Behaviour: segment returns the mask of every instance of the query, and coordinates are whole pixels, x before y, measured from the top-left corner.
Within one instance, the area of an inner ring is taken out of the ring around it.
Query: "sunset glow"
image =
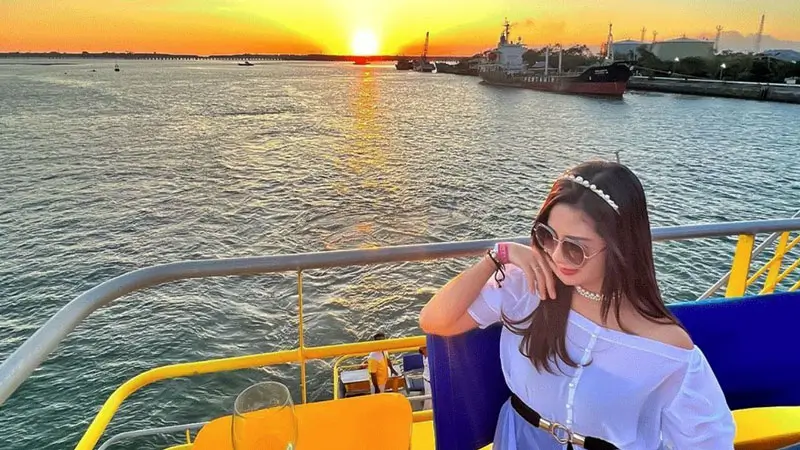
[[[669,0],[649,0],[638,2],[622,0],[572,0],[568,2],[533,2],[526,0],[309,0],[302,2],[267,0],[74,0],[62,2],[48,0],[0,1],[0,17],[4,18],[0,32],[0,51],[35,51],[90,52],[113,51],[191,53],[204,55],[239,53],[328,53],[332,54],[371,53],[419,55],[422,49],[426,32],[430,32],[430,53],[434,55],[468,55],[491,48],[496,42],[505,17],[513,24],[512,35],[519,36],[530,46],[559,43],[566,45],[580,43],[596,48],[605,41],[609,22],[613,23],[615,39],[640,39],[642,27],[647,27],[645,38],[651,40],[653,31],[658,31],[658,39],[670,39],[683,35],[713,39],[718,25],[744,43],[752,43],[761,14],[766,14],[764,35],[784,41],[767,45],[788,48],[800,45],[800,11],[795,0],[772,0],[768,2],[750,2],[730,0],[707,0],[703,2],[676,2]]]
[[[378,39],[372,31],[366,30],[358,30],[353,36],[351,43],[351,52],[353,55],[364,56],[375,55],[379,53],[379,46]]]

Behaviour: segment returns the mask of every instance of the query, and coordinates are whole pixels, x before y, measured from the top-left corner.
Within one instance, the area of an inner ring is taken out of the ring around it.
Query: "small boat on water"
[[[593,95],[616,97],[621,97],[627,89],[627,84],[632,74],[630,67],[624,62],[612,62],[590,67],[578,74],[565,74],[561,72],[561,51],[559,51],[559,70],[554,70],[549,67],[549,47],[545,51],[545,62],[542,70],[530,70],[525,63],[523,56],[529,49],[519,40],[512,42],[510,35],[510,24],[506,21],[496,48],[488,52],[486,62],[480,66],[479,75],[485,84],[570,94]]]
[[[478,76],[479,72],[479,66],[475,64],[472,60],[466,61],[466,60],[453,65],[448,63],[440,62],[435,63],[437,73],[443,73],[459,75],[474,76]]]
[[[413,68],[413,64],[411,60],[407,59],[400,59],[396,62],[395,66],[397,70],[412,70]]]
[[[120,72],[120,68],[118,64],[115,63],[114,70],[116,72]]]
[[[429,32],[426,32],[426,37],[424,45],[423,52],[420,59],[413,61],[412,71],[420,72],[433,72],[436,68],[434,64],[428,61],[429,36]]]
[[[250,61],[245,61],[242,63],[237,64],[240,66],[254,66],[254,64],[249,62]]]
[[[436,68],[434,64],[426,60],[420,60],[414,61],[413,70],[417,72],[433,72]]]

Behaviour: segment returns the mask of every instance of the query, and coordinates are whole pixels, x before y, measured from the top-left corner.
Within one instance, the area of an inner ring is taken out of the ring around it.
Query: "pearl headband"
[[[588,180],[584,179],[582,176],[578,176],[571,174],[567,174],[559,178],[561,179],[565,179],[581,185],[595,193],[597,195],[613,208],[612,209],[619,214],[619,208],[617,204],[611,199],[609,195]]]

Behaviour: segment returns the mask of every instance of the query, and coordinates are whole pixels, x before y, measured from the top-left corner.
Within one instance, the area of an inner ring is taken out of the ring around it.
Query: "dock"
[[[650,77],[634,76],[628,82],[628,90],[637,90],[672,93],[692,95],[722,97],[800,104],[800,85],[794,84],[786,84],[730,81],[720,80],[656,77]]]

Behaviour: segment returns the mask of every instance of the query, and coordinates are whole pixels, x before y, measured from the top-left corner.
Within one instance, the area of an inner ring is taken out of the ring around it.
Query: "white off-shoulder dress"
[[[602,327],[571,309],[566,332],[568,353],[582,367],[572,368],[562,362],[556,375],[537,371],[529,359],[520,352],[521,337],[504,328],[501,335],[500,352],[503,373],[510,390],[544,418],[562,424],[575,433],[605,440],[624,450],[654,450],[668,448],[692,450],[720,450],[733,449],[735,425],[724,395],[704,355],[698,347],[689,350]],[[491,279],[467,311],[482,329],[501,320],[501,310],[509,319],[519,320],[529,315],[539,304],[539,297],[530,291],[524,273],[517,267],[507,265],[506,278],[499,288]],[[493,445],[494,450],[559,450],[566,447],[546,431],[532,426],[506,402],[501,410]]]

